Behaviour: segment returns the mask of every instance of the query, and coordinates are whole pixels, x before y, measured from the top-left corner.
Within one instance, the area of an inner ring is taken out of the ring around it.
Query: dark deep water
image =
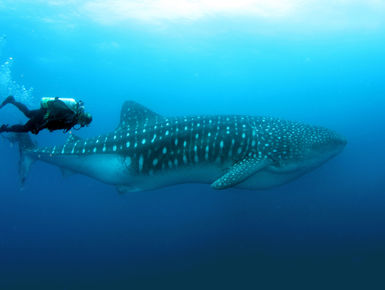
[[[318,169],[285,186],[265,191],[213,190],[207,185],[182,185],[149,192],[119,195],[113,187],[79,175],[64,178],[58,169],[41,162],[33,166],[24,190],[18,190],[18,150],[0,137],[0,289],[293,289],[382,289],[385,285],[385,161],[384,106],[385,30],[383,1],[356,1],[354,5],[314,1],[322,6],[321,12],[304,9],[300,14],[274,14],[275,9],[283,9],[285,1],[276,0],[263,17],[256,11],[244,16],[242,3],[229,16],[219,8],[225,5],[213,0],[208,15],[197,9],[189,16],[176,9],[152,10],[151,4],[124,6],[137,1],[111,1],[108,9],[99,1],[45,1],[28,2],[0,1],[0,99],[10,94],[35,107],[42,96],[78,97],[84,101],[94,117],[93,125],[77,133],[85,137],[112,131],[118,123],[121,103],[127,99],[133,99],[164,115],[201,114],[235,114],[268,115],[320,125],[336,130],[347,137],[348,145],[341,154]],[[24,117],[11,106],[0,110],[0,124],[24,122]],[[60,132],[51,133],[43,132],[35,138],[40,144],[63,143],[66,137]],[[339,9],[338,21],[331,21],[333,9]],[[264,2],[251,1],[255,7],[264,7]]]

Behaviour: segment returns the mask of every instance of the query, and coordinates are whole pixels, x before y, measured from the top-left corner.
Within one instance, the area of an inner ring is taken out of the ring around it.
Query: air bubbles
[[[16,97],[16,99],[28,105],[32,105],[34,102],[32,95],[33,88],[26,88],[23,84],[19,84],[16,80],[13,79],[12,70],[12,65],[14,61],[15,61],[13,57],[8,57],[4,59],[1,56],[1,47],[4,43],[6,38],[4,35],[0,37],[0,95],[5,96],[12,95]],[[23,77],[21,75],[20,79]]]

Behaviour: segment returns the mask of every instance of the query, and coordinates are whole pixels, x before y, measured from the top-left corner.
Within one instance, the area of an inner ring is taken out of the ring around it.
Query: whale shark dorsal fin
[[[144,122],[145,121],[152,121],[158,119],[163,118],[162,116],[154,112],[142,105],[134,101],[126,101],[123,105],[121,111],[120,119],[120,123],[118,127],[118,129]]]
[[[223,175],[211,184],[211,187],[215,189],[224,189],[232,187],[244,181],[251,176],[260,170],[261,170],[267,166],[272,162],[266,159],[246,158],[235,164]]]

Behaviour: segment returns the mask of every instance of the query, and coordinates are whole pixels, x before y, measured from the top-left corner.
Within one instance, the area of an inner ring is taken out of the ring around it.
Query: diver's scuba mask
[[[83,110],[81,110],[78,114],[78,123],[81,127],[88,126],[92,121],[92,116],[91,114],[86,112]]]
[[[84,107],[84,102],[80,100],[78,101],[77,116],[77,125],[81,125],[80,126],[79,130],[82,127],[88,126],[92,121],[92,115],[89,113],[85,112]]]

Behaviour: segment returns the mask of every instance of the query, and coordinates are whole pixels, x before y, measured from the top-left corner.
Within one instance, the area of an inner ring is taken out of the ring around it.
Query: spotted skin
[[[213,172],[216,176],[208,176],[203,182],[212,183],[213,188],[222,189],[234,186],[242,182],[260,170],[269,169],[283,172],[307,160],[312,153],[316,152],[342,145],[347,142],[335,132],[321,127],[316,127],[297,122],[288,121],[269,117],[229,115],[205,116],[184,116],[167,118],[153,112],[137,103],[129,101],[124,104],[121,113],[121,121],[117,129],[111,133],[84,140],[72,137],[62,146],[47,147],[34,149],[30,152],[38,159],[45,161],[50,157],[57,157],[63,159],[70,156],[82,158],[82,156],[118,156],[130,176],[127,180],[122,180],[121,185],[132,184],[136,177],[141,177],[141,183],[144,177],[163,176],[171,172],[186,169],[215,168]],[[202,178],[198,178],[198,182],[202,182]]]
[[[266,166],[270,163],[267,158],[263,159],[259,159],[251,157],[248,157],[236,163],[232,166],[230,170],[212,184],[212,187],[216,189],[223,189],[231,187],[241,182],[250,176],[254,173]]]

